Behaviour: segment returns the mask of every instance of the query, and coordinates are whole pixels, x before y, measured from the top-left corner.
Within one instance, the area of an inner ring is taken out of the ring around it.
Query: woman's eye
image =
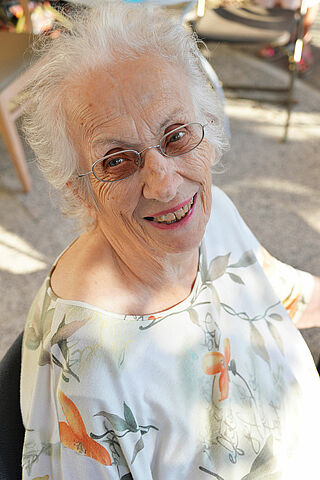
[[[184,132],[180,131],[176,132],[175,132],[171,135],[169,135],[168,140],[168,142],[176,142],[182,139],[185,134]]]
[[[123,158],[119,157],[109,159],[105,164],[105,167],[115,167],[121,164],[124,160]]]

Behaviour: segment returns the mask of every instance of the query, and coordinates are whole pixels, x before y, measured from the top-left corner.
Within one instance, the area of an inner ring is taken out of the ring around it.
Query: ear
[[[84,198],[84,197],[83,193],[79,187],[79,183],[72,179],[71,179],[67,182],[66,183],[66,187],[70,190],[72,194],[83,206],[87,211],[88,215],[95,220],[96,220],[97,216],[96,208],[95,208],[93,200],[91,203],[88,198]]]
[[[214,146],[211,143],[210,145],[210,158],[211,166],[214,166],[216,163],[216,154]]]

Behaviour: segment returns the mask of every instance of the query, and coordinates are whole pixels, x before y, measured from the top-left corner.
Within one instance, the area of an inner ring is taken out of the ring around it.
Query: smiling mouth
[[[191,198],[191,200],[182,207],[176,211],[168,213],[169,214],[159,216],[157,217],[144,217],[146,220],[151,221],[157,223],[170,225],[169,224],[177,223],[183,219],[188,213],[191,209],[194,202],[195,196]]]

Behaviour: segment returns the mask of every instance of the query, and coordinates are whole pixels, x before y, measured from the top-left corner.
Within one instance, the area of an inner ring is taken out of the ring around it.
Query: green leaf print
[[[52,336],[51,341],[51,346],[52,346],[61,342],[68,339],[71,336],[78,330],[87,323],[88,319],[83,320],[73,321],[67,324],[65,324],[65,316],[64,316],[62,321],[59,326],[55,334]]]
[[[126,349],[124,346],[119,356],[118,362],[118,366],[121,367],[123,365],[125,358]]]
[[[210,263],[208,272],[210,280],[214,281],[215,280],[220,277],[224,274],[228,265],[229,259],[231,252],[229,252],[229,253],[223,256],[218,256],[213,259]]]
[[[265,319],[263,320],[265,320],[272,315],[277,315],[275,314],[269,314],[270,310],[276,307],[280,304],[280,301],[276,302],[278,303],[272,305],[267,308],[263,314],[259,314],[253,317],[251,317],[245,312],[237,312],[232,306],[225,304],[222,301],[220,304],[224,311],[230,315],[235,316],[243,320],[245,320],[251,323]]]
[[[111,424],[115,430],[121,432],[127,430],[132,431],[130,427],[126,421],[117,415],[115,414],[108,413],[104,411],[101,411],[94,415],[97,416],[102,416],[108,419]]]
[[[69,352],[69,351],[66,339],[61,341],[59,341],[58,344],[62,354],[66,362],[68,362]]]
[[[135,445],[131,462],[132,465],[134,461],[136,457],[136,456],[139,452],[140,451],[144,448],[144,444],[142,436],[137,442]]]
[[[188,308],[187,311],[189,313],[190,319],[192,322],[198,326],[200,326],[198,313],[195,309],[191,308]]]
[[[237,275],[228,272],[228,274],[231,280],[235,282],[236,283],[240,284],[245,285],[244,281]]]
[[[50,309],[42,312],[41,317],[37,305],[37,310],[32,312],[33,319],[31,324],[27,324],[26,332],[25,337],[25,344],[27,348],[32,350],[36,350],[50,331],[55,309]],[[48,309],[48,300],[45,301],[46,307]]]
[[[74,373],[71,367],[76,362],[71,360],[71,356],[70,349],[68,342],[70,337],[87,323],[89,319],[80,320],[76,320],[69,323],[65,323],[66,316],[64,315],[56,331],[53,335],[50,344],[52,348],[56,344],[59,348],[64,360],[64,365],[52,352],[49,357],[47,356],[41,357],[42,365],[46,362],[47,363],[51,363],[51,361],[56,365],[62,369],[62,378],[65,382],[69,382],[69,375],[73,376],[79,383],[80,381],[79,377]]]
[[[276,313],[273,313],[268,316],[274,320],[279,321],[283,321],[283,317],[280,315]]]
[[[133,414],[131,410],[125,402],[124,403],[124,416],[130,431],[137,431],[137,424]]]
[[[209,474],[209,475],[214,477],[218,479],[219,480],[223,480],[225,479],[216,473],[212,472],[206,468],[201,466],[198,468],[203,472]]]
[[[50,352],[44,349],[42,349],[40,355],[39,354],[38,364],[39,366],[43,366],[51,363],[51,357]]]
[[[200,249],[199,268],[199,269],[201,276],[202,283],[204,283],[207,281],[208,277],[208,267],[206,250],[205,246],[202,242]]]
[[[277,467],[277,461],[273,454],[273,438],[271,434],[267,440],[265,444],[258,455],[253,462],[251,466],[250,472],[244,476],[241,480],[281,480],[284,478],[280,472],[275,471]],[[220,480],[225,480],[220,475],[207,469],[207,468],[200,466],[199,469],[203,472]]]
[[[39,461],[40,456],[44,454],[51,457],[52,451],[52,445],[49,443],[38,445],[30,442],[25,444],[22,459],[22,468],[27,471],[28,475],[31,475],[34,464]]]
[[[39,346],[41,342],[41,338],[36,331],[33,325],[32,325],[27,326],[27,327],[25,344],[28,349],[32,350],[36,350]]]
[[[144,447],[142,436],[147,434],[152,429],[158,431],[159,429],[152,425],[138,425],[136,421],[133,412],[124,401],[124,419],[117,415],[101,411],[93,416],[101,416],[107,419],[114,429],[109,428],[105,421],[103,424],[105,432],[98,435],[91,432],[90,435],[91,438],[100,440],[104,437],[104,442],[108,444],[111,453],[113,457],[113,461],[117,466],[121,465],[122,459],[122,452],[120,446],[119,439],[128,435],[132,437],[134,435],[133,439],[139,437],[134,446],[132,457],[131,464],[134,462],[137,455]],[[123,459],[123,465],[126,465],[124,457]],[[124,433],[115,433],[115,431]]]
[[[257,328],[251,323],[251,330],[250,334],[251,346],[254,352],[269,364],[270,360],[269,354],[266,348],[263,337]]]
[[[270,332],[277,344],[282,354],[284,354],[283,342],[280,334],[275,326],[271,322],[267,321],[267,324]]]
[[[253,264],[257,261],[257,259],[253,251],[251,250],[247,250],[249,251],[245,251],[237,263],[229,265],[228,269],[229,268],[241,268],[249,266]]]
[[[46,334],[42,332],[41,343],[41,350],[38,361],[39,366],[42,366],[51,363],[51,359],[50,352],[45,349],[43,345],[44,340],[49,332],[51,328],[51,326],[54,316],[55,310],[53,309],[49,309],[51,310],[48,310],[44,318],[45,327],[47,330]]]
[[[220,299],[218,293],[216,289],[212,284],[208,284],[207,287],[210,288],[212,299],[212,301],[217,310],[218,316],[220,316],[221,308],[221,304]]]

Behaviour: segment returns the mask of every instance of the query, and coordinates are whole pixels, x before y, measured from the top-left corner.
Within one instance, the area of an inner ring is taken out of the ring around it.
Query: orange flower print
[[[148,320],[152,321],[152,322],[159,319],[160,318],[162,317],[155,317],[154,315],[150,315],[148,318]]]
[[[228,398],[229,390],[229,382],[228,365],[230,361],[230,341],[228,338],[224,340],[224,355],[219,352],[208,352],[203,358],[202,363],[202,367],[205,373],[209,375],[215,375],[220,373],[219,384],[219,388],[221,395],[220,401],[224,400]]]
[[[293,320],[299,309],[299,306],[302,301],[302,293],[298,289],[297,285],[292,284],[292,268],[288,266],[283,264],[273,257],[272,257],[268,251],[261,247],[261,249],[263,260],[263,264],[262,266],[265,273],[274,289],[274,291],[280,295],[279,288],[281,292],[281,284],[279,284],[279,278],[288,285],[292,285],[291,292],[287,297],[283,299],[280,297],[282,303],[285,308],[291,319]]]
[[[78,453],[83,454],[99,462],[104,465],[111,466],[111,459],[109,454],[105,448],[97,442],[95,441],[87,434],[84,423],[82,419],[79,411],[73,402],[59,389],[58,394],[59,400],[68,423],[63,422],[59,422],[60,440],[64,446],[73,450]]]
[[[284,300],[282,302],[289,315],[292,320],[295,316],[298,311],[300,302],[302,297],[301,293],[299,293],[294,297],[291,295]]]

